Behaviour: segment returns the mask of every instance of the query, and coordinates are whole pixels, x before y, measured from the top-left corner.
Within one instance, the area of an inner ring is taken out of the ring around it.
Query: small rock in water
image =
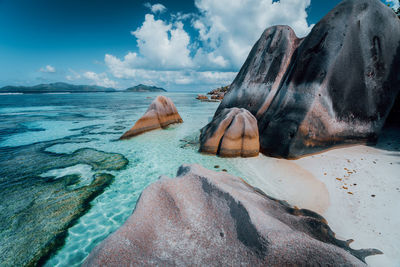
[[[183,121],[178,112],[174,104],[170,98],[163,96],[158,96],[150,105],[148,109],[144,115],[137,121],[133,127],[122,135],[119,139],[128,139],[148,131],[161,128],[166,128],[168,125],[176,123],[182,123]]]

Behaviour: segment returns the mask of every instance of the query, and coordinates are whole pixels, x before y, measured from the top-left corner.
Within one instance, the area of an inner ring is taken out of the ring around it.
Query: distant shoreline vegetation
[[[9,94],[15,94],[28,93],[32,94],[51,93],[81,93],[104,92],[168,92],[164,89],[159,87],[140,84],[139,85],[122,90],[115,90],[117,89],[93,85],[76,85],[60,82],[56,82],[58,83],[41,84],[33,86],[7,86],[0,88],[0,95]]]

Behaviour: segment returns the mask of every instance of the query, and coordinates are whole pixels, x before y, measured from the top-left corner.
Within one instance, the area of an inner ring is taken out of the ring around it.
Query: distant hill
[[[129,92],[168,92],[165,89],[153,86],[149,86],[141,84],[139,84],[139,85],[125,89],[127,90],[124,91]]]
[[[42,84],[31,86],[7,86],[0,88],[0,93],[76,93],[97,92],[115,92],[115,89],[92,85],[76,85],[60,82],[56,82],[58,83]]]

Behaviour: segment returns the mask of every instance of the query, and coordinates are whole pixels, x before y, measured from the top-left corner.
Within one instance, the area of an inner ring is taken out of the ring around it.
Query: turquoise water
[[[174,125],[164,130],[155,130],[126,141],[117,141],[118,137],[132,126],[140,117],[157,94],[153,93],[93,93],[90,94],[40,95],[16,95],[0,96],[0,148],[13,149],[28,147],[34,143],[43,143],[55,141],[45,148],[45,152],[58,155],[70,154],[80,148],[91,148],[101,151],[121,154],[130,161],[126,168],[117,171],[113,170],[109,171],[115,178],[114,182],[100,195],[91,202],[92,206],[69,230],[63,246],[46,262],[45,266],[79,266],[93,248],[124,223],[133,210],[137,200],[143,189],[162,175],[174,177],[179,166],[184,163],[198,163],[209,169],[215,169],[215,165],[220,165],[219,170],[226,169],[232,174],[243,175],[235,167],[235,160],[200,154],[196,142],[200,129],[210,121],[219,103],[207,103],[196,100],[196,93],[167,93],[163,94],[172,99],[184,121],[183,124]],[[95,171],[91,165],[76,161],[74,164],[44,171],[38,176],[56,179],[75,174],[80,175],[80,182],[75,187],[90,184]],[[84,141],[74,141],[74,138],[84,139]],[[35,157],[33,153],[25,157]],[[42,166],[37,166],[38,171]]]

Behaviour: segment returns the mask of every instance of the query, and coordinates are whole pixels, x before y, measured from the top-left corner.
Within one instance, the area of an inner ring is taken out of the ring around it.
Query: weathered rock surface
[[[292,208],[285,202],[271,198],[258,189],[250,186],[239,178],[223,172],[214,172],[197,165],[182,165],[178,171],[178,177],[174,179],[163,178],[144,190],[133,213],[123,226],[94,249],[82,266],[329,266],[365,266],[363,261],[366,256],[381,253],[375,249],[354,250],[349,247],[347,242],[336,239],[333,233],[322,217],[311,211]]]
[[[259,155],[259,137],[257,124],[257,120],[250,112],[245,109],[233,108],[225,109],[216,116],[213,119],[208,125],[201,129],[200,142],[200,151],[206,153],[213,154],[217,154],[223,157],[236,157],[240,156],[245,157],[251,157]]]
[[[305,39],[298,39],[288,26],[277,26],[267,29],[256,43],[217,111],[216,115],[231,107],[247,108],[257,119],[260,135],[261,152],[280,157],[294,158],[310,153],[317,152],[335,145],[351,143],[375,142],[399,91],[400,79],[400,21],[391,9],[378,0],[344,0],[321,20]]]
[[[128,139],[135,136],[148,131],[161,128],[164,128],[171,124],[178,123],[182,123],[183,121],[178,112],[174,104],[170,98],[163,96],[158,96],[150,105],[148,109],[144,115],[137,121],[133,127],[122,135],[119,139]]]

